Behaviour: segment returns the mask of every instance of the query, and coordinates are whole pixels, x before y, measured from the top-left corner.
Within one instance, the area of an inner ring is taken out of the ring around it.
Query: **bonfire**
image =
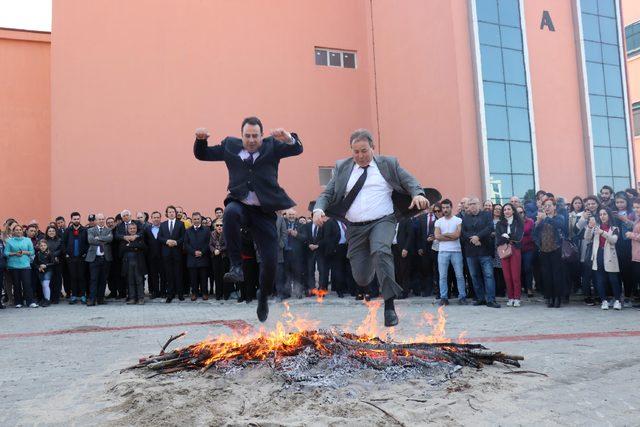
[[[369,310],[366,320],[352,332],[318,329],[318,322],[295,317],[286,302],[282,321],[278,321],[274,330],[244,331],[209,339],[167,352],[167,347],[175,340],[183,337],[187,333],[182,333],[169,338],[159,354],[141,358],[137,364],[124,370],[143,369],[153,372],[152,376],[191,370],[206,372],[212,369],[225,372],[261,365],[268,366],[277,371],[288,381],[308,381],[312,379],[317,383],[331,376],[337,377],[366,369],[398,376],[399,371],[411,374],[431,374],[436,371],[447,370],[447,376],[464,366],[478,369],[495,362],[518,367],[523,357],[489,350],[482,345],[467,342],[461,334],[456,340],[447,339],[445,335],[446,316],[443,307],[439,307],[437,320],[429,313],[424,313],[422,321],[431,329],[430,335],[420,335],[410,340],[402,341],[380,338],[377,316],[381,301],[366,302]]]

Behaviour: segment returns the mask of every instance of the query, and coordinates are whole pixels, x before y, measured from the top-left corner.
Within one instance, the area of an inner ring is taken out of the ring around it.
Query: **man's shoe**
[[[396,297],[396,299],[407,299],[409,296],[409,292],[407,291],[402,291],[400,295],[401,296]]]
[[[128,305],[132,305],[136,304],[136,301],[133,299],[127,299],[125,304]]]
[[[586,297],[584,301],[586,305],[590,306],[594,306],[595,304],[594,299],[590,297]]]
[[[224,274],[223,281],[226,283],[233,283],[242,282],[244,281],[244,277],[243,273],[242,268],[241,266],[233,266],[230,270],[230,271]]]
[[[181,293],[180,295],[179,293],[178,298],[180,301],[184,301],[185,299],[183,295]]]
[[[191,298],[190,296],[191,301],[195,301],[197,300],[197,296],[195,294],[191,294]]]
[[[561,305],[562,298],[558,297],[556,298],[554,298],[554,308],[558,308],[562,306]]]
[[[142,299],[138,299],[136,302],[136,304],[140,305],[144,305],[145,303],[145,302],[144,298],[140,298]]]
[[[458,300],[458,304],[461,305],[468,305],[468,300],[467,302],[466,298],[459,298]]]
[[[108,303],[103,299],[98,299],[97,301],[97,305],[105,305]]]
[[[439,306],[445,306],[449,305],[449,303],[448,299],[444,298],[441,298],[439,304]]]
[[[206,301],[209,299],[209,295],[208,294],[204,294],[202,297],[203,300]]]
[[[96,302],[92,301],[94,300],[89,299],[86,304],[86,306],[96,306]]]
[[[360,301],[360,300],[364,300],[364,294],[358,294],[355,296],[355,300]]]
[[[337,292],[339,298],[344,298],[344,293],[342,292]]]
[[[546,302],[548,308],[552,308],[554,307],[554,303],[553,299],[547,299]]]
[[[257,312],[257,317],[260,322],[264,322],[267,320],[269,312],[268,301],[267,296],[262,296],[262,291],[258,289],[257,296],[258,301]]]
[[[491,301],[486,303],[486,306],[492,308],[500,308],[501,306],[501,305],[494,301]]]
[[[165,301],[166,304],[167,302],[167,304],[172,302],[173,298],[174,297],[167,297]]]
[[[237,300],[238,303],[241,303],[245,301],[245,298],[243,296],[239,296]]]
[[[75,297],[71,297],[68,302],[68,304],[72,305],[77,303],[77,298]]]
[[[483,300],[477,300],[475,301],[474,301],[472,305],[475,306],[482,306],[488,304]]]
[[[391,327],[397,325],[399,322],[398,317],[394,309],[385,309],[384,312],[384,323],[385,327]]]

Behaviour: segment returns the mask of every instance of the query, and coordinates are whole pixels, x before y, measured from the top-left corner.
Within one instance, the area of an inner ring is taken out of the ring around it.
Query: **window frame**
[[[358,62],[357,51],[353,50],[338,49],[315,46],[314,49],[314,55],[316,55],[318,51],[326,52],[327,64],[320,64],[316,63],[314,56],[314,62],[315,66],[324,67],[350,69],[354,70],[358,68]],[[344,64],[344,55],[346,54],[353,55],[353,59],[354,67],[346,67]],[[340,65],[331,65],[331,55],[335,53],[339,59]]]

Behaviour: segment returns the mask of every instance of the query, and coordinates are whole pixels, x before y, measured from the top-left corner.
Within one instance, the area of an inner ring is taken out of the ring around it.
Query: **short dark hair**
[[[638,191],[636,189],[632,188],[627,188],[625,191],[625,192],[630,194],[633,195],[634,198],[637,198],[639,195]]]
[[[165,216],[168,213],[169,209],[173,209],[177,214],[177,210],[176,207],[172,205],[168,205],[165,210]]]
[[[241,129],[241,133],[243,130],[245,125],[249,124],[250,125],[258,125],[260,129],[260,132],[262,135],[263,131],[263,127],[262,123],[260,119],[254,116],[253,116],[245,118],[242,122]]]
[[[224,209],[221,207],[216,207],[214,210],[214,212],[216,212],[220,211],[224,212]]]
[[[115,218],[111,216],[107,217],[105,220],[106,222],[110,220],[110,219],[115,221]]]
[[[73,218],[75,216],[81,216],[79,212],[74,211],[74,213],[73,211],[70,215],[70,218]]]
[[[26,230],[28,230],[32,228],[37,229],[38,229],[37,225],[33,224],[29,224],[26,228]]]
[[[115,215],[115,221],[122,221],[122,217],[120,213],[119,213]]]
[[[195,216],[200,216],[202,219],[202,216],[200,212],[196,211],[192,213],[191,217],[193,218]]]
[[[446,205],[450,206],[451,207],[452,207],[452,203],[450,199],[445,199],[440,202],[440,204],[441,206]]]
[[[599,204],[599,202],[598,198],[594,195],[589,195],[583,199],[583,203],[587,204],[585,203],[589,200],[592,200],[598,204]]]
[[[374,149],[374,144],[373,137],[371,133],[371,132],[366,129],[356,129],[350,136],[350,140],[349,138],[350,145],[357,141],[367,141],[370,147]]]
[[[631,202],[633,206],[633,204],[639,204],[640,206],[640,198],[638,197],[634,198]]]
[[[601,193],[603,189],[604,190],[610,190],[608,191],[612,194],[614,193],[614,189],[610,186],[608,185],[604,185],[600,190]]]
[[[57,216],[55,219],[56,222],[61,220],[63,221],[66,219],[62,216]]]
[[[535,194],[535,199],[537,200],[539,199],[541,195],[545,195],[548,193],[544,190],[538,190]]]
[[[161,216],[161,213],[158,211],[153,211],[151,214],[152,217],[154,214],[157,214]]]

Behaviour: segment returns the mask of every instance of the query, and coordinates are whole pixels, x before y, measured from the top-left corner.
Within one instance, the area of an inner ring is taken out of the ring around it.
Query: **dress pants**
[[[347,244],[338,244],[336,251],[332,258],[331,278],[332,290],[339,293],[347,293],[347,275],[351,273],[349,271],[348,273],[347,254],[348,249]]]
[[[105,297],[106,283],[110,268],[110,263],[105,260],[104,256],[97,256],[93,262],[89,262],[90,281],[89,292],[89,299],[93,302],[103,302]]]
[[[201,296],[209,294],[208,285],[209,267],[194,267],[188,268],[190,277],[191,291],[192,295]]]
[[[263,296],[267,296],[271,294],[275,284],[279,245],[276,228],[276,212],[264,212],[260,207],[246,205],[238,201],[231,201],[226,206],[224,213],[224,223],[223,230],[225,241],[227,245],[227,253],[232,267],[242,265],[241,250],[241,230],[242,226],[249,227],[252,238],[256,245],[261,257],[261,263],[259,271],[259,285]]]
[[[302,255],[292,250],[284,250],[284,259],[285,281],[286,285],[283,290],[283,296],[291,296],[292,290],[294,294],[298,295],[304,292],[302,288],[302,281],[303,259]]]
[[[394,215],[388,215],[367,225],[359,226],[350,225],[347,229],[347,241],[349,246],[347,256],[350,260],[353,277],[357,285],[362,288],[369,286],[376,275],[384,300],[400,296],[403,290],[396,282],[391,244],[395,234],[396,222]]]
[[[182,255],[179,249],[175,248],[171,248],[167,256],[163,256],[163,261],[167,283],[166,290],[167,298],[173,298],[177,295],[180,296],[184,295],[183,282]]]
[[[73,297],[80,298],[85,296],[86,290],[86,285],[85,272],[86,264],[83,257],[68,257],[67,261],[69,268],[70,284],[69,288]]]
[[[222,255],[213,255],[211,258],[212,262],[211,269],[211,288],[210,292],[211,294],[215,293],[216,298],[218,299],[229,296],[231,290],[231,285],[225,285],[223,279],[224,275],[228,270],[229,265],[228,258]]]
[[[407,256],[403,258],[402,255],[402,248],[397,244],[392,246],[392,250],[394,263],[395,275],[396,282],[401,286],[404,292],[409,292],[410,288],[411,264],[411,255],[407,253]]]
[[[148,282],[149,292],[152,297],[165,296],[166,292],[165,276],[164,272],[163,261],[161,255],[156,257],[149,257],[147,261],[148,263]]]
[[[437,253],[428,247],[425,251],[423,255],[420,256],[420,271],[421,281],[422,285],[420,291],[423,296],[430,296],[433,294],[435,269],[436,269]]]
[[[552,252],[539,252],[540,271],[542,278],[542,282],[545,298],[560,298],[564,296],[564,289],[566,282],[563,269],[563,264],[561,258],[561,249],[557,249]]]

